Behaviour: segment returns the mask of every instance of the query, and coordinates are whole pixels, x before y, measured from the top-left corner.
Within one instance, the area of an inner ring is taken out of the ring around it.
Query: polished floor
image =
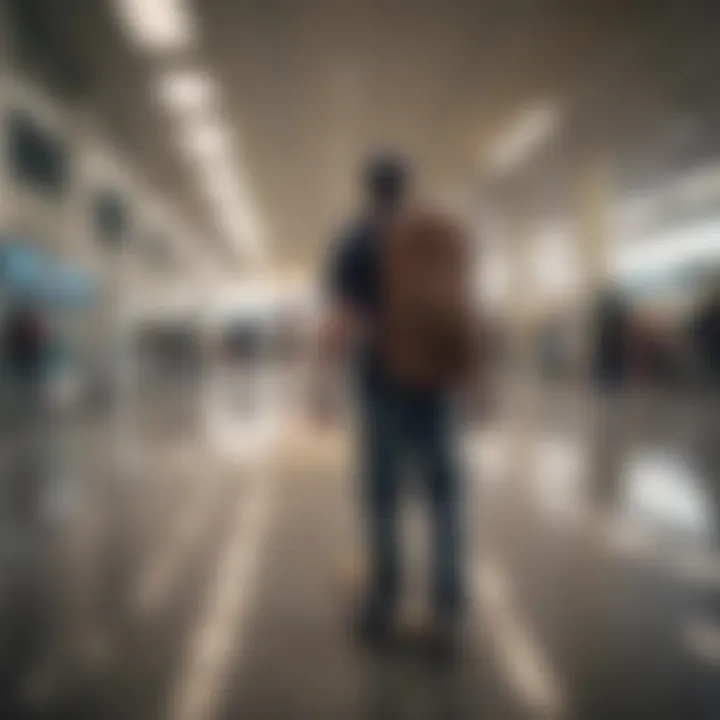
[[[462,662],[439,669],[412,648],[380,659],[357,648],[348,632],[348,610],[357,557],[357,526],[352,509],[354,488],[347,430],[295,427],[248,444],[248,421],[227,428],[221,445],[195,429],[135,438],[137,452],[112,454],[118,438],[97,426],[80,431],[73,472],[52,479],[41,520],[8,515],[2,530],[0,589],[0,718],[175,720],[253,718],[579,718],[667,718],[709,720],[720,717],[720,575],[717,407],[711,399],[689,401],[636,398],[573,398],[550,392],[468,434],[465,443],[469,478],[467,564],[471,603]],[[424,593],[422,512],[409,500],[405,529],[408,564],[408,619]],[[239,432],[244,442],[226,442]]]

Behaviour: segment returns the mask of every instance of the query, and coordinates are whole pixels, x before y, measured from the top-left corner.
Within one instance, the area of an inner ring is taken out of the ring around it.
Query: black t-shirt
[[[371,322],[376,318],[379,304],[379,244],[378,231],[370,220],[361,220],[348,231],[342,235],[333,250],[331,258],[328,283],[331,296],[350,304],[360,313]]]
[[[371,328],[376,327],[379,317],[381,300],[380,251],[381,236],[377,224],[368,218],[362,218],[340,237],[331,252],[327,282],[327,287],[331,298],[348,304],[361,315]],[[361,373],[367,377],[378,378],[381,371],[377,349],[372,339],[368,339],[359,350],[359,368]]]

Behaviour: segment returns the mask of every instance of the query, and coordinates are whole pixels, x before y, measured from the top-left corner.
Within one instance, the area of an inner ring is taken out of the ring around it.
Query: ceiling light
[[[244,186],[228,161],[223,158],[218,158],[215,162],[200,163],[197,168],[201,191],[208,200],[215,205],[220,204],[237,204],[240,198],[247,197]]]
[[[216,208],[216,214],[218,223],[223,231],[230,235],[239,235],[248,240],[253,239],[257,239],[259,235],[259,230],[258,225],[251,210],[247,206],[241,205],[227,205]]]
[[[187,0],[113,0],[119,21],[123,29],[137,46],[146,51],[157,52],[177,51],[185,49],[192,44],[196,32],[192,14]]]
[[[560,120],[560,114],[558,108],[550,104],[541,103],[531,107],[520,115],[494,145],[483,159],[483,163],[495,172],[503,174],[512,170],[522,163],[528,160],[546,142],[556,133]]]
[[[539,234],[534,244],[534,267],[535,277],[539,291],[550,296],[560,296],[568,294],[576,287],[580,277],[579,272],[578,259],[567,227],[553,224],[545,227]]]
[[[610,259],[613,275],[622,282],[632,282],[670,272],[677,272],[689,267],[711,267],[720,257],[720,239],[718,239],[718,226],[713,220],[699,222],[691,226],[670,229],[643,241],[627,242],[616,245]]]
[[[232,155],[233,149],[230,134],[226,127],[217,121],[211,119],[201,122],[190,123],[180,129],[179,140],[183,150],[192,159],[202,161],[212,158],[224,158]]]
[[[233,245],[249,248],[258,248],[262,241],[260,225],[252,208],[247,203],[240,202],[236,204],[219,204],[214,208],[216,221],[222,233],[230,239]]]
[[[160,76],[157,86],[157,92],[158,96],[167,109],[175,113],[191,114],[205,111],[214,105],[217,93],[217,88],[210,74],[204,71],[193,69],[172,70]]]

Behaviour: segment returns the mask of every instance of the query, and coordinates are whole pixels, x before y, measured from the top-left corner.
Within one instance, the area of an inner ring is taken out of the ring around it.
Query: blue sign
[[[74,268],[61,265],[45,253],[39,251],[29,243],[21,241],[11,241],[0,244],[0,291],[8,295],[32,300],[74,305],[84,304],[90,301],[94,295],[95,283],[89,275]]]

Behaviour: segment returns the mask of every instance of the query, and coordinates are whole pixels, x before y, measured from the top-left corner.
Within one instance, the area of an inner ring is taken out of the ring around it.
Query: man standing
[[[391,637],[399,590],[400,565],[397,534],[402,471],[407,460],[412,461],[420,472],[422,487],[430,507],[433,527],[434,564],[432,637],[437,648],[453,649],[462,602],[460,506],[460,480],[454,443],[455,439],[450,393],[442,383],[417,385],[401,383],[382,342],[388,324],[387,241],[409,200],[411,180],[409,168],[400,159],[384,157],[371,160],[364,173],[366,207],[361,217],[339,241],[330,257],[329,280],[330,309],[321,333],[321,356],[325,362],[349,350],[357,383],[361,436],[363,513],[367,531],[369,570],[368,585],[359,616],[359,632],[363,639],[377,645]],[[395,339],[400,331],[391,329]]]
[[[21,301],[7,310],[0,335],[0,347],[7,392],[4,422],[8,423],[5,436],[11,438],[10,445],[12,452],[12,476],[10,480],[15,510],[27,517],[37,511],[37,504],[40,498],[43,470],[41,459],[43,455],[43,439],[42,432],[45,425],[45,401],[49,340],[40,310],[30,301]]]
[[[691,322],[691,340],[698,362],[703,380],[714,390],[720,389],[720,282],[711,291]]]

